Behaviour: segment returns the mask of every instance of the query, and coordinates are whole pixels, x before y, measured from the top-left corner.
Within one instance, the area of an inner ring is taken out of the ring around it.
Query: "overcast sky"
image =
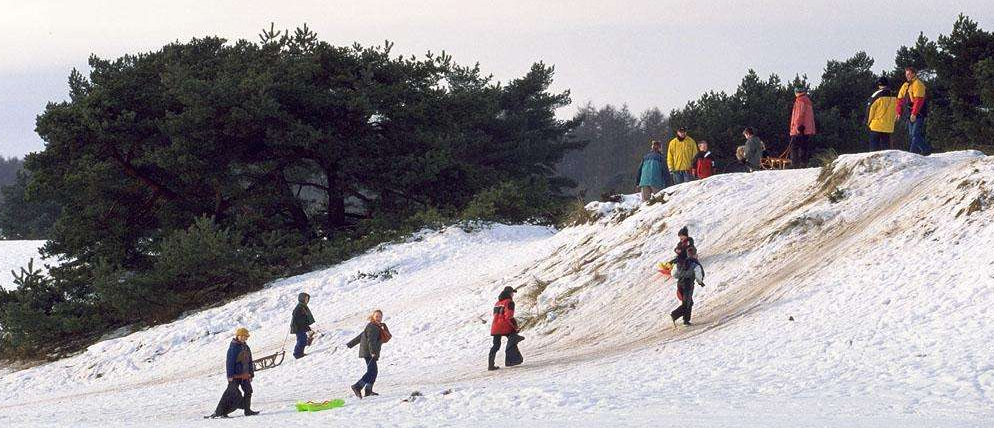
[[[537,60],[556,65],[556,89],[571,89],[574,103],[559,114],[567,116],[589,100],[596,104],[627,104],[636,112],[656,105],[668,112],[708,90],[732,90],[750,67],[764,76],[774,72],[785,78],[804,73],[817,82],[827,59],[843,59],[862,49],[877,60],[875,70],[892,69],[895,50],[913,42],[921,30],[931,38],[950,31],[958,13],[966,13],[988,31],[994,28],[994,7],[991,0],[939,1],[897,0],[884,9],[885,2],[825,1],[542,1],[340,1],[336,0],[283,2],[246,0],[96,1],[0,0],[0,155],[12,156],[42,149],[43,143],[33,130],[35,119],[47,102],[66,99],[67,77],[73,67],[84,70],[90,53],[107,58],[160,48],[165,43],[208,35],[255,41],[260,30],[274,21],[278,28],[292,28],[305,23],[332,44],[379,44],[388,39],[395,43],[394,52],[409,54],[445,51],[461,64],[481,63],[481,67],[502,81],[522,75]]]

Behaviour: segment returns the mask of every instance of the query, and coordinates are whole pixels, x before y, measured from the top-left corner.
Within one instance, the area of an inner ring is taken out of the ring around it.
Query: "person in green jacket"
[[[651,143],[651,149],[649,153],[645,155],[637,173],[637,190],[641,190],[641,198],[643,202],[648,201],[652,194],[666,187],[664,158],[661,152],[661,144],[657,141],[653,140]]]
[[[310,327],[315,321],[307,305],[309,301],[310,297],[307,293],[300,293],[298,296],[298,303],[292,314],[290,332],[296,336],[296,344],[294,348],[293,355],[295,359],[299,359],[305,356],[304,349],[308,344],[308,336],[311,331]]]
[[[692,180],[691,170],[693,166],[693,161],[698,151],[697,144],[695,140],[687,135],[686,129],[681,127],[677,131],[677,136],[668,143],[667,154],[667,166],[671,174],[674,185],[684,183]]]

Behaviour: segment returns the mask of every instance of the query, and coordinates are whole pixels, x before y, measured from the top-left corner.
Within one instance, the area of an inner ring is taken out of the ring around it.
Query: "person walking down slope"
[[[230,413],[239,408],[244,409],[244,416],[252,416],[260,413],[251,409],[251,399],[253,392],[251,384],[254,374],[254,368],[251,350],[247,343],[250,334],[246,328],[238,328],[226,354],[226,370],[228,385],[219,402],[214,413],[207,417],[214,418],[228,418]],[[240,387],[242,393],[238,392]]]
[[[676,327],[678,319],[683,318],[683,324],[687,326],[691,325],[692,308],[694,303],[693,296],[695,279],[703,287],[702,278],[696,278],[697,266],[698,262],[694,259],[696,251],[692,246],[683,247],[679,246],[676,249],[677,254],[672,275],[677,281],[678,292],[681,298],[681,305],[671,312],[671,317],[674,327]]]
[[[309,335],[312,331],[310,327],[315,321],[308,307],[310,296],[306,293],[299,293],[298,298],[298,303],[293,311],[291,320],[290,333],[294,334],[296,338],[296,342],[293,353],[294,359],[299,359],[305,356],[304,350],[308,343]]]
[[[906,81],[899,90],[897,97],[896,116],[901,117],[905,105],[910,105],[908,126],[909,142],[909,152],[927,156],[932,153],[932,148],[925,139],[925,121],[928,111],[928,106],[926,100],[926,86],[918,79],[916,70],[912,67],[905,67],[905,73]]]
[[[491,334],[493,341],[488,357],[488,370],[495,370],[499,368],[495,365],[495,357],[501,346],[501,337],[508,337],[508,347],[512,347],[512,341],[516,339],[518,328],[514,315],[515,304],[513,300],[513,294],[517,291],[512,287],[506,286],[498,296],[498,300],[493,309],[493,317],[491,327]]]
[[[698,151],[693,160],[692,173],[696,179],[703,179],[715,174],[715,162],[712,153],[708,149],[708,142],[703,140],[698,143]]]
[[[889,88],[889,83],[887,77],[880,77],[877,81],[877,91],[872,94],[868,103],[867,124],[870,131],[870,151],[886,150],[891,148],[890,138],[895,129],[897,100],[893,93]]]
[[[667,166],[671,174],[674,185],[684,183],[692,180],[691,172],[693,160],[698,151],[697,145],[694,139],[688,136],[685,128],[679,128],[677,131],[677,136],[669,142],[667,150]]]
[[[637,187],[641,192],[641,198],[643,202],[648,201],[652,194],[666,187],[664,157],[661,152],[661,144],[657,141],[653,140],[651,143],[651,149],[644,157],[638,171],[637,178]]]
[[[761,161],[765,145],[755,134],[755,129],[748,127],[743,130],[743,135],[746,141],[744,146],[740,146],[738,151],[741,151],[740,161],[746,168],[748,172],[752,172],[761,169]]]
[[[358,344],[360,346],[359,353],[360,357],[364,359],[366,364],[366,371],[359,381],[351,386],[351,391],[359,398],[379,395],[372,390],[378,375],[378,369],[377,362],[381,355],[382,344],[388,342],[392,336],[383,321],[383,312],[377,309],[372,312],[368,318],[368,323],[360,334],[347,343],[347,347],[352,348]]]
[[[802,85],[798,85],[795,89],[795,101],[793,106],[790,124],[790,140],[789,144],[791,164],[793,168],[802,168],[806,167],[810,157],[811,145],[810,137],[816,134],[813,106],[812,102],[807,93],[807,89]]]

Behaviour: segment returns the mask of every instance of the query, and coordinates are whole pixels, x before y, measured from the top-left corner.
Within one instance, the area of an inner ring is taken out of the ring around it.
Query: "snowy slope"
[[[325,426],[343,422],[359,426],[783,426],[991,426],[994,416],[994,329],[988,327],[994,315],[994,209],[994,159],[975,152],[946,153],[926,158],[901,152],[841,156],[830,168],[722,175],[664,190],[659,203],[638,206],[629,198],[614,204],[591,204],[588,209],[605,214],[598,222],[557,232],[534,226],[497,226],[470,233],[457,229],[423,234],[412,242],[388,246],[329,269],[282,280],[259,292],[171,323],[93,345],[82,355],[0,376],[0,422],[5,426],[211,426],[232,424],[198,419],[212,410],[223,387],[223,355],[232,330],[241,324],[254,331],[250,343],[257,357],[280,348],[297,292],[310,292],[318,329],[324,333],[309,356],[260,373],[254,384],[258,417],[236,420],[240,426]],[[295,400],[343,397],[363,369],[355,351],[340,346],[362,326],[365,312],[381,307],[396,338],[385,346],[377,388],[382,396],[314,415],[292,412]],[[671,257],[677,229],[689,226],[708,272],[706,288],[697,290],[694,327],[673,329],[667,315],[676,306],[673,281],[662,278],[653,265]],[[489,312],[498,290],[505,285],[518,286],[518,316],[525,326],[525,366],[485,372]],[[412,403],[399,402],[416,389],[426,396]]]
[[[19,272],[22,267],[26,267],[29,260],[34,259],[34,268],[39,269],[43,269],[46,262],[50,263],[52,260],[43,260],[38,252],[39,248],[44,244],[44,241],[30,240],[0,240],[0,287],[7,289],[14,289],[12,270]]]

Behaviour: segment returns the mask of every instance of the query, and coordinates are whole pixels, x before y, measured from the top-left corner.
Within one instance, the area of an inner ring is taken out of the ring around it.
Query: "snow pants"
[[[500,349],[501,345],[501,338],[507,336],[510,344],[510,335],[492,335],[493,343],[491,348],[489,352],[488,361],[488,367],[495,367],[495,358],[497,353]]]
[[[375,382],[377,378],[378,372],[377,360],[375,358],[367,357],[363,357],[365,361],[367,366],[366,371],[359,381],[355,385],[361,388],[366,387],[371,388]]]
[[[693,303],[694,279],[687,280],[678,280],[678,288],[683,298],[680,306],[671,312],[671,317],[674,321],[682,317],[685,324],[690,323]]]
[[[878,151],[891,149],[890,144],[890,139],[891,135],[890,133],[871,131],[870,134],[870,151]]]
[[[246,410],[251,409],[251,399],[253,391],[251,384],[251,380],[243,379],[236,379],[229,382],[216,408],[214,414],[219,416],[226,415],[240,408]]]
[[[693,178],[689,171],[671,171],[671,175],[674,186],[675,185],[691,181],[693,180]]]
[[[304,356],[304,349],[307,345],[307,331],[295,333],[296,339],[296,343],[294,348],[293,353],[294,358],[298,359]]]
[[[795,135],[790,137],[789,148],[789,154],[791,162],[791,168],[806,168],[810,157],[810,136],[806,135]]]
[[[926,129],[924,117],[918,116],[915,121],[909,121],[908,125],[909,143],[909,152],[927,156],[932,153],[932,147],[927,142],[925,136]]]

